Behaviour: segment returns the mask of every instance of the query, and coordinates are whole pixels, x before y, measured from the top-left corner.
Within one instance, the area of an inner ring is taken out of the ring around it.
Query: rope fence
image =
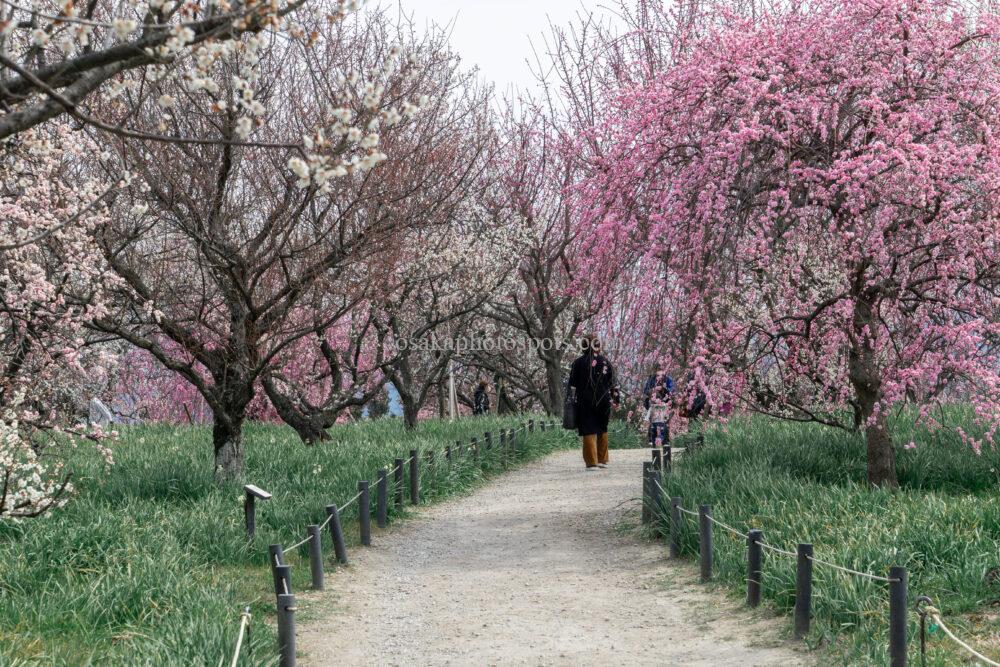
[[[766,550],[783,555],[791,557],[797,557],[797,553],[779,548],[761,541],[758,541],[761,547]]]
[[[922,663],[924,663],[925,645],[925,625],[926,619],[928,615],[950,640],[974,658],[991,667],[1000,667],[1000,663],[987,657],[956,636],[953,632],[944,622],[941,617],[941,612],[931,604],[931,598],[922,596],[917,599],[916,611],[920,617],[921,637],[921,649]]]
[[[808,558],[814,563],[820,564],[845,573],[875,581],[890,583],[897,583],[901,579],[882,576],[860,571],[845,567],[813,557]]]
[[[743,532],[712,515],[711,505],[700,505],[698,512],[685,508],[680,497],[671,497],[661,482],[671,471],[671,453],[668,445],[661,448],[653,448],[653,461],[643,463],[642,521],[652,526],[655,536],[669,536],[669,554],[673,559],[681,556],[681,535],[683,516],[692,517],[698,523],[698,552],[701,568],[701,581],[706,582],[712,579],[713,555],[712,527],[717,526],[733,536],[747,542],[747,604],[753,608],[761,603],[762,552],[767,551],[796,560],[794,619],[794,637],[804,639],[810,630],[813,569],[814,564],[847,575],[870,581],[888,584],[889,624],[888,642],[891,667],[907,666],[908,583],[907,570],[903,567],[890,567],[888,577],[851,568],[813,556],[813,544],[801,542],[794,552],[764,542],[762,530],[754,529]],[[916,609],[921,621],[920,651],[923,664],[926,653],[925,618],[929,616],[951,641],[975,659],[993,667],[1000,667],[1000,663],[985,656],[960,639],[942,621],[940,612],[926,596],[919,596]],[[665,523],[668,531],[662,532]]]
[[[300,541],[287,548],[288,551],[293,551],[311,540],[313,536],[309,535],[307,537]]]
[[[356,503],[361,542],[365,546],[371,546],[372,491],[375,497],[374,512],[380,529],[387,525],[390,504],[401,510],[408,488],[410,504],[419,505],[421,456],[425,457],[428,469],[435,465],[439,455],[449,465],[457,463],[451,454],[473,453],[473,457],[463,459],[468,465],[488,471],[501,469],[517,461],[518,447],[523,435],[556,430],[555,421],[530,419],[517,428],[500,430],[498,441],[494,439],[494,433],[486,432],[482,441],[473,437],[467,446],[460,441],[454,450],[450,445],[444,449],[411,450],[408,459],[396,458],[392,465],[382,468],[374,481],[359,480],[357,493],[343,505],[330,504],[326,508],[327,518],[320,524],[307,526],[307,537],[286,548],[279,544],[268,545],[269,563],[274,580],[277,612],[279,667],[295,667],[295,597],[291,584],[291,566],[285,562],[285,554],[308,544],[309,562],[313,590],[322,590],[324,586],[322,531],[329,529],[337,563],[343,565],[349,563],[341,516],[342,512]],[[256,500],[271,500],[271,494],[253,485],[246,485],[245,517],[248,541],[253,541],[256,527]],[[249,643],[251,615],[249,608],[242,614],[235,648],[230,667],[237,667],[243,645]]]
[[[719,526],[733,534],[743,539],[749,539],[749,535],[741,532],[710,515],[708,515],[708,519],[714,524]]]
[[[232,659],[230,663],[230,667],[237,667],[239,657],[244,639],[249,623],[252,619],[252,615],[249,607],[246,607],[240,618],[240,624],[236,643]]]

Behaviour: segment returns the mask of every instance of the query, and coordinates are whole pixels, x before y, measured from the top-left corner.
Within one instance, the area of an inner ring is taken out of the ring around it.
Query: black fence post
[[[794,635],[796,639],[802,639],[809,633],[811,618],[812,561],[813,551],[813,544],[803,543],[797,546],[796,587],[794,614]]]
[[[502,429],[499,434],[498,458],[500,461],[502,466],[505,466],[509,463],[508,458],[507,431]]]
[[[394,496],[396,509],[398,510],[402,508],[404,501],[404,461],[401,457],[394,460]]]
[[[409,476],[410,498],[412,505],[419,505],[419,450],[410,450]]]
[[[665,507],[664,494],[661,485],[658,483],[660,479],[660,472],[655,463],[651,463],[649,474],[650,478],[651,514],[651,519],[654,535],[661,538],[664,534],[663,518]]]
[[[313,590],[324,590],[324,574],[322,556],[322,552],[321,531],[318,525],[308,525],[307,530],[310,539],[308,544],[309,548],[310,568]]]
[[[295,622],[294,615],[297,608],[294,594],[279,594],[277,601],[277,623],[278,627],[279,661],[279,667],[296,667]]]
[[[713,545],[712,540],[711,505],[700,505],[699,510],[700,556],[700,578],[703,583],[712,580]]]
[[[284,594],[288,594],[292,593],[291,580],[291,566],[285,565],[279,565],[274,567],[274,574],[275,592],[278,597]]]
[[[248,541],[253,541],[255,534],[256,527],[255,498],[251,493],[247,492],[246,491],[244,504],[245,518],[245,524]]]
[[[487,456],[489,456],[492,449],[493,442],[492,441],[492,432],[484,432],[484,448]]]
[[[348,560],[342,527],[339,512],[337,505],[333,504],[325,507],[330,519],[329,523],[331,535],[334,546],[336,558],[342,564],[347,564]]]
[[[889,606],[890,610],[889,621],[890,667],[906,667],[908,663],[907,648],[907,611],[908,603],[907,580],[907,571],[905,567],[890,567],[889,576]]]
[[[530,419],[528,422],[528,433],[533,433],[534,431],[534,419]]]
[[[470,447],[472,454],[474,462],[478,464],[479,458],[479,453],[478,442],[476,438],[471,438],[470,443]]]
[[[360,536],[361,544],[365,546],[371,546],[371,513],[370,490],[370,484],[368,480],[362,480],[358,482],[358,489],[360,494],[358,500]]]
[[[283,547],[279,544],[272,544],[268,546],[269,562],[271,568],[274,586],[276,595],[282,593],[281,577],[279,568],[285,565]]]
[[[671,505],[670,512],[670,529],[669,556],[672,558],[679,558],[680,554],[680,527],[682,518],[680,508],[682,501],[682,497],[671,497],[670,501]]]
[[[539,422],[540,430],[540,431],[545,432],[547,428],[547,423],[543,420]]]
[[[747,586],[747,603],[750,608],[759,606],[761,599],[762,577],[762,550],[761,543],[763,539],[762,531],[754,529],[748,531],[748,563]]]
[[[651,515],[650,498],[651,477],[650,472],[653,464],[650,462],[643,462],[642,469],[642,487],[641,510],[641,523],[645,525],[649,523]]]
[[[272,567],[276,565],[285,565],[283,546],[280,544],[273,544],[268,547],[269,556]]]
[[[377,524],[379,528],[384,528],[387,526],[388,510],[388,473],[387,469],[383,468],[378,471],[376,510],[376,514]]]
[[[664,471],[668,474],[671,470],[672,464],[672,450],[670,445],[666,444],[662,445],[663,467]]]
[[[254,540],[256,529],[256,499],[267,500],[271,499],[272,495],[268,492],[252,484],[248,484],[244,486],[245,498],[244,506],[245,516],[245,524],[248,541]]]
[[[452,460],[452,447],[453,446],[450,445],[446,446],[445,453],[446,461],[450,464]]]

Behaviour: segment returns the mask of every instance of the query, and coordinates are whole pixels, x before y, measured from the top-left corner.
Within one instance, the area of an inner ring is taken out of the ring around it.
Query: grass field
[[[232,653],[241,610],[249,604],[253,613],[251,664],[265,664],[276,655],[276,635],[271,625],[274,603],[266,550],[269,543],[293,544],[304,536],[306,524],[323,522],[325,505],[354,497],[358,480],[375,478],[377,470],[413,449],[437,451],[437,466],[421,475],[422,503],[466,492],[502,469],[495,457],[475,465],[469,456],[444,466],[444,446],[520,424],[517,419],[466,419],[454,423],[426,421],[413,434],[404,431],[399,420],[384,420],[332,429],[333,442],[306,449],[288,428],[255,424],[246,430],[246,480],[274,493],[274,499],[258,505],[257,540],[249,545],[245,539],[241,485],[219,487],[213,482],[209,429],[160,426],[127,428],[113,448],[116,464],[106,476],[96,461],[83,456],[73,464],[79,493],[65,509],[36,520],[0,525],[0,665],[218,665]],[[559,430],[527,436],[519,450],[523,461],[575,443],[573,436]],[[308,565],[304,553],[288,555],[296,592],[308,589]],[[329,533],[323,533],[329,589],[336,585]],[[349,542],[357,542],[356,504],[344,512]]]
[[[978,457],[951,430],[932,433],[915,426],[906,414],[894,420],[901,490],[871,491],[865,484],[865,447],[858,435],[826,428],[749,417],[707,429],[705,448],[685,453],[666,482],[671,496],[681,496],[689,510],[704,502],[713,506],[713,515],[739,530],[762,529],[765,542],[792,552],[800,541],[814,543],[815,557],[855,569],[885,575],[891,565],[908,567],[910,600],[921,594],[932,597],[950,627],[989,655],[1000,656],[1000,625],[996,606],[1000,605],[1000,451],[988,445]],[[826,645],[837,663],[887,665],[888,592],[885,583],[864,580],[816,565],[814,569],[812,645]],[[746,543],[715,527],[715,570],[718,580],[742,594],[746,588]],[[778,610],[789,613],[794,603],[794,559],[764,552],[763,595]],[[928,665],[967,664],[939,629],[929,634]],[[683,549],[692,556],[698,551],[696,522],[687,518],[682,533]],[[910,614],[910,655],[919,665],[918,616]],[[950,423],[969,423],[968,414],[956,408],[947,414]],[[917,449],[903,449],[912,439]]]

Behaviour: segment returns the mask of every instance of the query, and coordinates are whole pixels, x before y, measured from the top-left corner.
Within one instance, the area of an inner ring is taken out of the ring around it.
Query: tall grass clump
[[[479,418],[421,423],[416,432],[405,432],[400,421],[391,419],[334,427],[331,442],[305,448],[290,428],[255,424],[246,429],[246,483],[253,483],[273,493],[273,500],[258,504],[256,541],[246,543],[241,484],[218,486],[213,480],[210,429],[157,426],[126,427],[114,448],[115,465],[106,473],[97,459],[83,454],[71,463],[79,493],[66,508],[36,520],[0,524],[0,665],[217,665],[233,648],[241,611],[249,604],[254,615],[248,654],[252,664],[266,664],[276,655],[276,638],[268,619],[274,608],[266,551],[268,543],[292,544],[304,537],[307,524],[323,522],[327,504],[343,504],[355,495],[359,479],[375,480],[377,470],[413,449],[438,452],[433,470],[422,459],[421,500],[426,502],[466,492],[502,468],[496,457],[483,457],[477,466],[469,455],[445,466],[444,446],[521,425],[520,418]],[[537,457],[573,442],[563,431],[536,432],[523,440],[518,453],[523,460]],[[289,555],[295,590],[307,590],[309,580],[305,549]],[[356,503],[344,512],[348,539],[357,541]],[[324,535],[329,571],[334,569],[328,533]]]
[[[711,503],[715,517],[741,530],[762,529],[765,542],[793,552],[797,543],[812,542],[816,558],[884,576],[891,565],[908,568],[910,598],[928,594],[958,629],[989,652],[1000,653],[987,608],[1000,605],[1000,506],[996,503],[1000,452],[989,446],[977,455],[949,431],[929,432],[916,425],[911,414],[903,413],[894,420],[900,483],[899,490],[873,490],[865,484],[865,444],[860,434],[757,417],[742,418],[707,430],[705,447],[685,453],[666,480],[668,495],[682,497],[688,509]],[[814,568],[813,601],[814,624],[810,643],[832,645],[845,664],[887,664],[888,584],[854,577],[817,564]],[[795,560],[766,551],[762,592],[778,610],[790,611],[794,604]],[[746,579],[746,543],[716,527],[715,566],[718,579],[742,592]],[[928,665],[955,664],[959,656],[940,630],[930,636]],[[682,546],[688,554],[698,553],[697,525],[688,518],[682,523]],[[917,651],[917,615],[910,614],[911,651]],[[968,418],[963,408],[951,409],[951,422]]]

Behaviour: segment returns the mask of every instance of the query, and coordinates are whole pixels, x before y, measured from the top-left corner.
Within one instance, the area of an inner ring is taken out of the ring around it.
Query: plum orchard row
[[[762,530],[751,529],[744,533],[714,517],[710,505],[700,505],[697,511],[685,509],[682,497],[669,497],[661,484],[664,475],[670,473],[672,461],[670,445],[652,449],[652,460],[643,464],[642,522],[651,526],[657,536],[669,538],[669,554],[671,558],[680,558],[682,522],[688,517],[698,522],[700,577],[702,582],[711,581],[713,574],[713,525],[747,542],[747,603],[751,608],[760,605],[764,550],[796,560],[794,619],[794,635],[796,639],[803,639],[810,629],[813,571],[813,564],[828,567],[845,574],[888,584],[889,622],[889,651],[891,667],[904,667],[908,664],[907,645],[907,616],[908,596],[906,567],[891,566],[886,577],[848,568],[814,557],[812,543],[799,543],[795,552],[765,543]],[[961,648],[985,664],[1000,667],[1000,663],[987,658],[954,635],[944,623],[929,597],[920,595],[916,601],[916,611],[920,618],[922,662],[926,652],[925,627],[928,616]]]
[[[466,444],[461,441],[438,452],[411,450],[408,459],[395,458],[392,468],[392,480],[388,468],[379,469],[375,481],[359,480],[357,494],[342,505],[332,504],[326,507],[327,517],[323,524],[307,526],[304,539],[286,549],[290,551],[307,544],[313,590],[324,590],[322,533],[328,526],[336,560],[339,564],[347,564],[348,556],[340,513],[357,502],[361,545],[371,546],[371,519],[373,511],[370,492],[372,485],[376,488],[374,513],[378,527],[387,527],[390,498],[397,510],[402,509],[406,501],[407,489],[410,503],[417,506],[420,502],[420,464],[422,457],[429,469],[442,457],[448,466],[488,467],[496,463],[505,468],[516,463],[519,445],[527,434],[554,429],[556,425],[553,421],[536,421],[532,418],[519,428],[499,431],[497,443],[492,432],[485,432],[482,443],[475,437]],[[280,544],[270,544],[268,550],[276,598],[279,663],[280,667],[295,667],[295,620],[296,602],[291,582],[291,566],[285,562],[285,548]],[[270,500],[270,494],[252,485],[247,485],[245,507],[248,538],[252,539],[255,531],[255,500]],[[250,619],[250,612],[248,607],[241,616],[236,645],[230,665],[237,667]]]

